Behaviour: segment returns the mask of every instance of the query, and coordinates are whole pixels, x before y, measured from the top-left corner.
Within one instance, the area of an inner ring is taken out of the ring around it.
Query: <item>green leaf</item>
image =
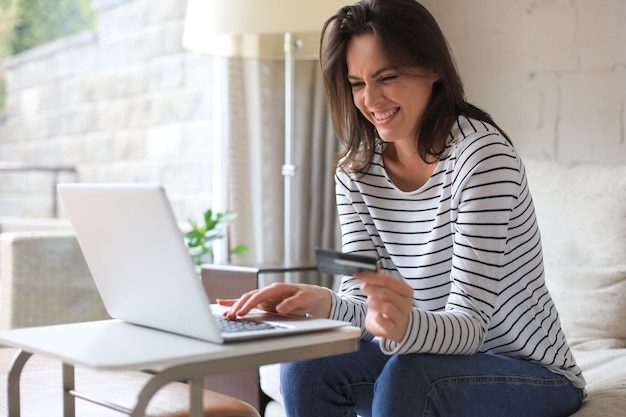
[[[214,254],[212,246],[214,241],[225,238],[225,229],[237,216],[236,212],[232,210],[228,210],[222,213],[214,213],[211,209],[207,209],[203,214],[204,224],[200,224],[192,219],[188,219],[191,229],[184,234],[184,240],[188,248],[189,253],[198,270],[201,264],[208,258],[211,263],[214,261]],[[237,245],[229,252],[232,254],[240,254],[248,251],[248,247],[244,245]]]
[[[231,251],[232,254],[238,254],[247,253],[249,249],[246,245],[236,245]]]

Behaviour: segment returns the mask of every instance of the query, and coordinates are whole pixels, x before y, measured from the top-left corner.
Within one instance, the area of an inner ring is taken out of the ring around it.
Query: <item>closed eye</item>
[[[354,90],[362,88],[366,85],[365,81],[360,80],[355,78],[349,77],[350,89]],[[398,78],[398,75],[394,74],[389,74],[391,75],[386,75],[379,78],[374,82],[371,83],[373,84],[377,84],[389,82],[394,80]]]
[[[357,89],[362,87],[366,84],[364,82],[358,81],[353,81],[355,82],[350,82],[350,86],[352,90]]]
[[[384,82],[393,80],[398,78],[398,76],[396,75],[388,75],[380,78],[381,82]]]

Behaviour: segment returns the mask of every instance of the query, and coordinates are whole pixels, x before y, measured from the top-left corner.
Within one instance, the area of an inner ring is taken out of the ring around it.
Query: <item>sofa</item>
[[[561,315],[563,329],[587,381],[587,394],[582,407],[573,417],[609,417],[626,415],[626,165],[615,166],[594,164],[561,163],[524,158],[529,184],[534,200],[543,243],[547,284]],[[270,365],[260,368],[260,381],[262,390],[270,399],[265,411],[265,417],[284,417],[278,383],[278,365]]]

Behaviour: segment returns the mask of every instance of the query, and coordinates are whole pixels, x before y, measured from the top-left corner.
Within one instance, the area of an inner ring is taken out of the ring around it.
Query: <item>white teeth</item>
[[[383,113],[375,114],[374,115],[375,119],[378,121],[382,121],[394,115],[398,110],[397,108],[396,108]]]

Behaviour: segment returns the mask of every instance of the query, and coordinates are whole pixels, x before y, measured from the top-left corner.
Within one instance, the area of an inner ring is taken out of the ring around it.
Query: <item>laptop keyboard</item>
[[[232,333],[248,331],[252,331],[265,330],[277,328],[282,327],[263,322],[252,321],[243,319],[229,320],[224,317],[220,315],[214,315],[220,328],[222,333]]]

